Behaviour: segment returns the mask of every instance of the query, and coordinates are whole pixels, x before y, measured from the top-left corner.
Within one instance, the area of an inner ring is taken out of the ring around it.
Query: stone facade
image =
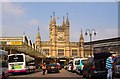
[[[53,16],[51,16],[49,27],[50,34],[49,35],[49,41],[41,41],[41,37],[39,32],[39,28],[38,31],[38,33],[36,39],[36,44],[37,48],[38,48],[44,52],[49,56],[47,57],[62,58],[60,57],[64,58],[69,57],[67,58],[74,57],[84,57],[84,39],[82,34],[82,30],[81,29],[81,33],[80,37],[79,42],[70,42],[70,23],[68,18],[68,14],[67,13],[66,20],[65,22],[64,18],[63,16],[63,21],[61,25],[62,26],[58,26],[56,23],[55,13],[53,13]]]

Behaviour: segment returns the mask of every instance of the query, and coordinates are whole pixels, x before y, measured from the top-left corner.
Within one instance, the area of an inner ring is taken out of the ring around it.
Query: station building
[[[79,41],[77,42],[70,42],[70,24],[69,19],[67,14],[65,21],[63,16],[63,21],[61,25],[57,25],[55,15],[55,13],[53,13],[53,17],[52,15],[50,20],[49,27],[49,41],[41,41],[41,36],[38,28],[38,33],[36,37],[36,45],[37,49],[41,50],[46,53],[48,57],[45,61],[46,62],[52,62],[52,61],[49,61],[53,59],[53,61],[54,62],[59,62],[61,64],[66,64],[66,60],[68,62],[71,58],[78,57],[84,58],[85,57],[84,52],[84,40],[82,32],[82,31],[81,29],[81,34],[77,36],[79,36]]]

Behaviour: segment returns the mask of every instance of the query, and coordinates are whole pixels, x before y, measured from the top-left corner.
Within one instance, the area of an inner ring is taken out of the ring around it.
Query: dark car
[[[115,58],[114,63],[114,73],[113,71],[114,75],[115,76],[120,76],[120,56],[119,56]]]
[[[87,62],[88,63],[84,64],[83,73],[83,77],[88,78],[94,79],[101,78],[103,79],[107,77],[107,74],[105,66],[106,64],[106,59],[113,54],[110,53],[102,52],[100,53],[96,53],[95,52],[94,57],[92,57],[88,58]]]
[[[59,72],[59,66],[56,64],[48,64],[47,67],[47,73],[56,72],[60,73]]]

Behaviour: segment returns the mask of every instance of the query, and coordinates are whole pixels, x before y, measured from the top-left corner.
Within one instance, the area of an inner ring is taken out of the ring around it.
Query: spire
[[[40,35],[39,28],[38,26],[38,33],[36,39],[40,39]]]
[[[50,22],[50,26],[52,23],[52,16],[49,17],[51,17]]]
[[[25,32],[23,32],[23,35],[25,35]]]
[[[69,25],[69,23],[68,14],[67,12],[66,24],[68,27]]]
[[[55,13],[54,11],[53,14],[53,24],[56,24]]]
[[[39,26],[38,28],[38,33],[39,31]]]
[[[82,29],[81,30],[80,41],[84,40],[83,36]]]
[[[65,26],[64,18],[63,16],[63,21],[62,26]]]

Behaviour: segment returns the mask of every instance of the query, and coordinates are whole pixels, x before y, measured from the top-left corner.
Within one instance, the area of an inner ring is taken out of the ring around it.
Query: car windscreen
[[[75,63],[75,65],[79,65],[80,64],[80,60],[76,60]]]
[[[9,56],[9,60],[8,58],[9,63],[14,62],[23,62],[24,60],[23,59],[23,55],[13,55]]]
[[[46,65],[51,67],[52,66],[57,66],[57,64],[50,64]]]

